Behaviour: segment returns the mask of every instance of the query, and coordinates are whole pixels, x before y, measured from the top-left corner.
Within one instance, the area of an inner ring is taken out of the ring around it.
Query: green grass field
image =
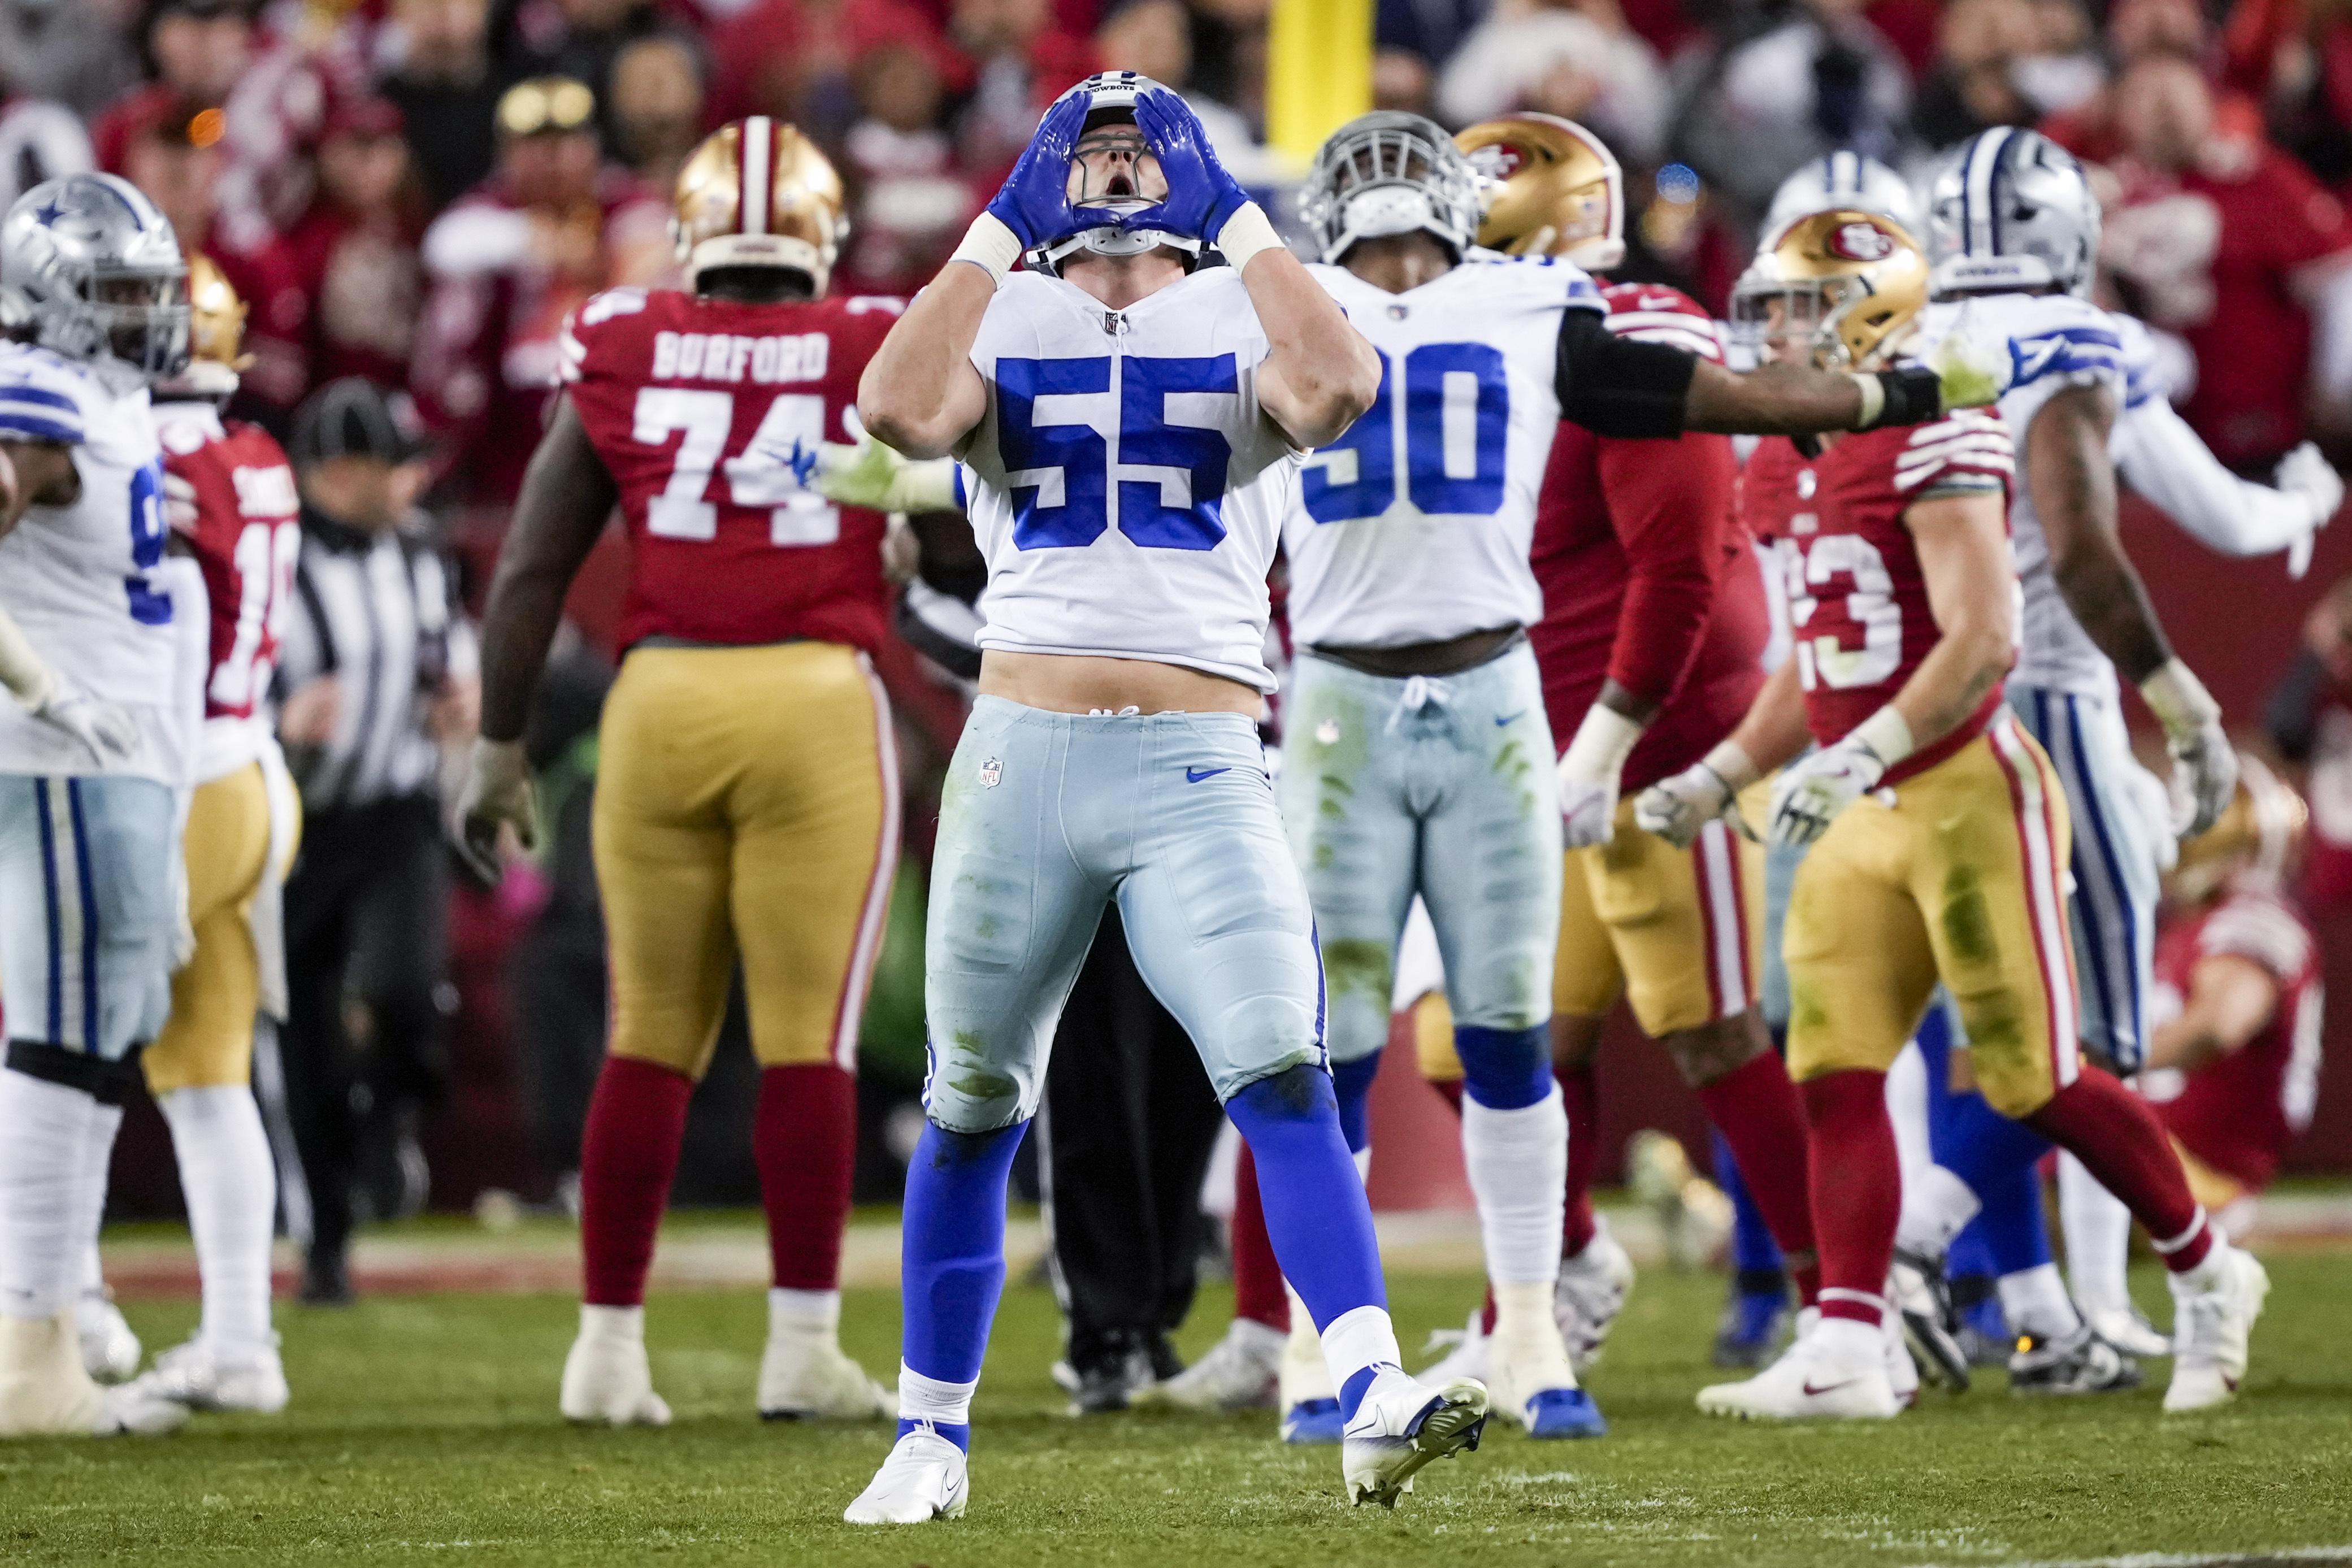
[[[750,1411],[765,1314],[752,1291],[660,1296],[649,1312],[656,1378],[678,1415],[667,1431],[577,1431],[556,1417],[555,1380],[575,1317],[568,1298],[432,1296],[374,1300],[343,1312],[280,1312],[295,1404],[278,1418],[199,1417],[178,1437],[0,1445],[0,1563],[351,1563],[391,1560],[638,1563],[669,1552],[695,1562],[961,1566],[1073,1563],[1235,1568],[1399,1563],[1957,1564],[2342,1546],[2352,1555],[2352,1256],[2309,1252],[2272,1259],[2274,1290],[2245,1396],[2225,1413],[2160,1418],[2161,1363],[2139,1394],[2095,1401],[2021,1403],[1990,1375],[1960,1399],[1933,1394],[1897,1423],[1842,1429],[1749,1427],[1703,1420],[1692,1408],[1721,1287],[1716,1276],[1645,1275],[1591,1385],[1614,1425],[1605,1440],[1539,1446],[1498,1428],[1478,1453],[1432,1469],[1393,1514],[1341,1502],[1335,1450],[1284,1449],[1268,1416],[1066,1417],[1048,1378],[1057,1320],[1045,1291],[1015,1286],[999,1319],[976,1415],[971,1508],[963,1521],[898,1531],[852,1531],[837,1519],[887,1448],[887,1429],[761,1425]],[[1466,1312],[1477,1287],[1467,1278],[1397,1280],[1394,1310],[1409,1346]],[[853,1291],[845,1341],[874,1368],[895,1364],[896,1296]],[[136,1303],[131,1318],[153,1348],[190,1330],[194,1303]],[[1210,1291],[1183,1343],[1194,1352],[1221,1331],[1226,1299]],[[2154,1307],[2163,1289],[2152,1273],[2135,1280]]]

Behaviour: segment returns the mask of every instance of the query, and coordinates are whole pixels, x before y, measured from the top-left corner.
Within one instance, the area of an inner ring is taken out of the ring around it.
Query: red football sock
[[[1780,1055],[1768,1050],[1730,1073],[1696,1091],[1703,1106],[1731,1147],[1750,1192],[1784,1255],[1785,1267],[1799,1291],[1801,1305],[1813,1305],[1820,1283],[1808,1176],[1809,1163],[1804,1114]]]
[[[1562,1250],[1563,1258],[1580,1255],[1594,1235],[1595,1224],[1590,1192],[1598,1163],[1596,1072],[1590,1065],[1580,1068],[1555,1068],[1555,1076],[1560,1085],[1569,1130],[1565,1218]]]
[[[1236,1317],[1254,1321],[1286,1333],[1290,1329],[1290,1313],[1280,1269],[1267,1234],[1254,1156],[1244,1140],[1236,1166],[1235,1206],[1231,1225]]]
[[[1465,1092],[1465,1080],[1456,1079],[1444,1081],[1433,1080],[1425,1080],[1431,1089],[1445,1101],[1457,1115],[1460,1113]]]
[[[2060,1089],[2051,1101],[2023,1121],[2026,1124],[2074,1155],[2102,1185],[2123,1202],[2147,1228],[2168,1269],[2179,1273],[2202,1263],[2214,1240],[2165,1132],[2147,1103],[2099,1069],[2084,1065],[2074,1082]]]
[[[823,1291],[836,1289],[843,1232],[849,1209],[856,1140],[856,1082],[851,1073],[829,1062],[765,1068],[761,1072],[752,1145],[768,1226],[773,1284],[780,1289]]]
[[[1884,1322],[1885,1287],[1901,1203],[1901,1169],[1892,1124],[1885,1106],[1883,1072],[1847,1069],[1806,1082],[1797,1088],[1810,1128],[1810,1179],[1813,1221],[1820,1259],[1819,1306],[1824,1317],[1843,1317],[1878,1326]],[[1743,1172],[1753,1185],[1755,1174],[1743,1164]]]
[[[593,1305],[631,1307],[642,1304],[656,1238],[677,1165],[693,1081],[672,1069],[638,1060],[608,1055],[593,1094],[583,1131],[581,1183],[584,1301]]]

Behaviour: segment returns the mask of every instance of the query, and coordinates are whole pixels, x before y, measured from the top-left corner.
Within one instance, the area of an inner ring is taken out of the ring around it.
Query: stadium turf
[[[1045,1291],[1015,1286],[999,1319],[977,1410],[971,1511],[961,1522],[854,1531],[837,1519],[887,1448],[887,1429],[762,1425],[749,1411],[765,1316],[754,1292],[707,1292],[657,1297],[651,1311],[656,1379],[678,1413],[668,1431],[575,1431],[555,1416],[555,1380],[575,1317],[560,1297],[412,1297],[280,1315],[295,1404],[279,1418],[199,1417],[177,1438],[0,1444],[0,1563],[656,1562],[971,1565],[1056,1563],[1240,1568],[1402,1563],[1955,1564],[2352,1545],[2352,1255],[2306,1253],[2271,1260],[2275,1287],[2245,1399],[2210,1417],[2160,1418],[2159,1383],[2128,1397],[2033,1403],[2011,1400],[1992,1374],[1958,1400],[1930,1392],[1920,1409],[1890,1426],[1768,1429],[1706,1421],[1692,1410],[1721,1289],[1717,1276],[1644,1275],[1591,1385],[1614,1426],[1601,1441],[1538,1445],[1497,1428],[1480,1452],[1433,1468],[1393,1514],[1341,1502],[1335,1452],[1282,1448],[1267,1416],[1066,1417],[1047,1375],[1057,1323]],[[1476,1287],[1466,1278],[1398,1280],[1394,1305],[1408,1344],[1467,1311]],[[895,1363],[895,1295],[853,1292],[844,1338],[873,1367]],[[130,1314],[152,1347],[171,1343],[193,1324],[194,1304],[141,1303]],[[1182,1340],[1194,1352],[1221,1330],[1224,1301],[1213,1291]],[[2153,1306],[2162,1283],[2147,1273],[2135,1280]]]

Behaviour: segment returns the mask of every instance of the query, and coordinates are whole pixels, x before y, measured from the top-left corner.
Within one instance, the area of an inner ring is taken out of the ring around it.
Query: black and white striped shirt
[[[278,673],[280,697],[330,674],[341,685],[334,733],[323,747],[288,747],[288,758],[309,811],[316,811],[437,793],[442,754],[427,726],[432,702],[449,678],[470,678],[478,669],[474,635],[457,603],[455,573],[418,528],[371,534],[338,522],[306,505],[302,512],[303,542]]]

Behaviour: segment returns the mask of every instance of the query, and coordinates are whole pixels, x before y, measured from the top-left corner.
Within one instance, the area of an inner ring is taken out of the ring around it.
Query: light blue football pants
[[[1115,898],[1142,978],[1192,1038],[1220,1100],[1296,1065],[1325,1066],[1322,977],[1306,891],[1290,859],[1255,725],[1237,714],[1072,716],[982,695],[968,722],[945,782],[927,927],[928,1113],[940,1127],[965,1134],[1002,1129],[1035,1113],[1055,1025],[1107,904]]]
[[[1453,676],[1381,677],[1306,653],[1293,665],[1279,790],[1284,822],[1312,904],[1330,990],[1329,1049],[1334,1061],[1358,1061],[1381,1051],[1388,1040],[1395,949],[1413,895],[1422,895],[1436,934],[1455,1025],[1517,1033],[1549,1021],[1564,864],[1552,747],[1534,653],[1524,642],[1489,662]]]
[[[2006,703],[2049,756],[2065,793],[2074,825],[2069,913],[2081,997],[2080,1037],[2084,1048],[2124,1074],[2136,1073],[2145,1057],[2156,909],[2161,890],[2157,835],[2169,825],[2154,818],[2152,794],[2135,789],[2131,770],[2138,768],[2116,705],[2101,698],[2012,684],[2007,689]]]
[[[173,792],[163,783],[136,778],[0,776],[0,998],[5,1000],[6,1036],[117,1062],[159,1030],[169,1011],[175,838]]]

